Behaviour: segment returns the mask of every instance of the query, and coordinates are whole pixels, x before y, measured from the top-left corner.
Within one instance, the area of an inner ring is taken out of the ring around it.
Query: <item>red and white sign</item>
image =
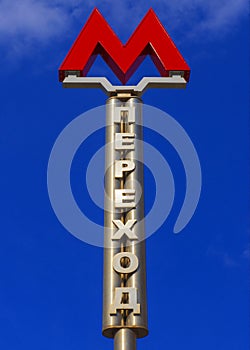
[[[187,82],[190,76],[190,69],[167,32],[156,15],[154,11],[150,9],[130,38],[124,46],[123,44],[98,10],[95,8],[79,35],[66,57],[59,70],[59,80],[63,81],[66,76],[72,72],[77,72],[79,76],[86,76],[97,55],[100,54],[122,83],[125,84],[129,79],[147,55],[149,54],[162,77],[168,77],[171,72],[181,72]]]

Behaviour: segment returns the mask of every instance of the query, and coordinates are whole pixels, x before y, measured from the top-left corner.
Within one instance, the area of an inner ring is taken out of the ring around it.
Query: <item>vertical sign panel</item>
[[[134,97],[125,100],[115,97],[108,99],[107,106],[106,151],[106,167],[107,171],[105,175],[105,239],[104,262],[104,289],[103,312],[103,334],[108,337],[113,337],[120,328],[131,329],[138,338],[148,335],[147,322],[145,256],[145,248],[143,180],[143,166],[142,131],[142,104],[140,98]]]

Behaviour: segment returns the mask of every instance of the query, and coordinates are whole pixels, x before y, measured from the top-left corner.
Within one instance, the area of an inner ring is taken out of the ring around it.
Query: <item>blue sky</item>
[[[249,348],[249,248],[248,203],[249,170],[247,163],[249,144],[249,40],[248,5],[246,0],[210,1],[199,0],[161,1],[65,1],[12,1],[2,0],[0,4],[1,86],[1,207],[1,242],[0,246],[1,274],[0,302],[1,306],[0,326],[0,348],[5,350],[34,349],[111,349],[112,341],[101,336],[102,292],[102,249],[81,242],[68,233],[57,220],[49,201],[46,182],[48,159],[55,140],[64,127],[81,113],[105,103],[106,96],[98,90],[64,90],[58,82],[57,69],[93,8],[97,6],[123,41],[127,40],[147,11],[152,6],[191,67],[191,79],[186,91],[149,90],[144,96],[144,102],[157,107],[172,115],[185,129],[194,143],[200,159],[203,181],[201,197],[196,213],[186,228],[178,235],[173,234],[173,227],[181,207],[185,189],[185,177],[180,161],[168,142],[145,130],[145,138],[158,148],[170,164],[177,186],[176,196],[171,213],[161,228],[147,240],[147,265],[149,324],[150,336],[138,341],[138,349],[210,349],[245,350]],[[86,205],[88,198],[84,190],[84,169],[93,149],[104,143],[104,133],[100,132],[79,150],[72,168],[72,182],[79,205]],[[147,58],[130,82],[137,82],[143,75],[158,75],[151,61]],[[89,74],[106,75],[113,82],[117,81],[101,59],[97,59]],[[148,209],[153,200],[149,185],[153,183],[152,174],[146,170],[146,205]],[[102,221],[102,212],[93,207],[92,215]]]

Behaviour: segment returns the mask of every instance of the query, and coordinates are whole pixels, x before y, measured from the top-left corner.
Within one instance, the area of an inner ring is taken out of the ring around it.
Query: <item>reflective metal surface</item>
[[[104,265],[103,304],[103,335],[115,339],[115,349],[135,350],[135,339],[148,335],[147,322],[146,279],[144,229],[143,166],[142,162],[137,159],[143,160],[143,150],[136,140],[142,140],[142,101],[137,97],[124,98],[112,97],[107,102],[106,153],[106,166],[107,170],[105,176],[105,233]],[[116,189],[135,190],[135,202],[131,208],[130,202],[120,207],[116,203],[115,193]],[[134,134],[134,148],[129,141],[127,150],[115,148],[116,134]],[[115,166],[117,160],[126,160],[129,167],[121,178],[121,168]],[[117,123],[117,107],[123,107],[124,112],[122,122]],[[126,110],[135,112],[135,121],[131,122]],[[120,343],[121,339],[130,344],[125,348]],[[131,166],[132,161],[136,166]],[[126,334],[130,336],[126,339]]]
[[[136,350],[136,336],[134,332],[132,330],[123,328],[117,332],[114,338],[114,350]]]
[[[128,97],[132,91],[135,96],[141,96],[145,93],[147,89],[152,88],[171,88],[182,89],[186,88],[187,81],[185,79],[182,75],[182,72],[174,72],[168,77],[145,77],[135,86],[121,85],[115,86],[111,84],[107,78],[103,77],[81,77],[77,76],[72,73],[66,77],[63,81],[63,88],[98,88],[102,90],[106,94],[109,96],[120,94],[124,94],[128,93]]]

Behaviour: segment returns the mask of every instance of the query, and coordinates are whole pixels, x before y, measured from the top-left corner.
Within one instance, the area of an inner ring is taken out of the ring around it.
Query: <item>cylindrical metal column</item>
[[[136,273],[131,275],[128,281],[128,286],[137,288],[138,292],[138,301],[141,306],[141,314],[139,319],[137,315],[129,314],[127,321],[127,325],[135,325],[147,329],[147,309],[146,286],[146,264],[145,260],[146,256],[145,247],[144,203],[144,181],[143,158],[143,150],[142,143],[143,139],[142,116],[142,103],[140,99],[136,98],[131,98],[127,101],[126,105],[130,107],[135,107],[136,123],[132,123],[128,125],[128,132],[136,134],[135,143],[135,149],[126,153],[126,158],[134,161],[136,165],[135,170],[127,175],[124,186],[126,188],[136,188],[136,207],[126,213],[126,220],[131,220],[135,219],[138,221],[134,227],[134,233],[139,237],[139,242],[135,241],[132,241],[130,246],[128,246],[128,250],[140,258],[139,268]]]
[[[127,328],[122,328],[124,329],[120,329],[115,335],[114,340],[114,350],[136,350],[136,335],[132,330]]]
[[[104,258],[103,325],[103,335],[111,338],[115,337],[115,350],[134,350],[136,347],[136,339],[148,335],[147,321],[146,282],[145,259],[145,245],[143,182],[143,158],[142,139],[142,101],[137,97],[121,98],[113,97],[107,100],[106,118],[107,122],[106,131],[106,146],[105,205]],[[121,252],[126,252],[137,258],[139,263],[137,269],[133,273],[123,274],[118,273],[114,268],[114,257]],[[117,309],[117,313],[111,312],[111,305],[113,305],[116,298],[116,291],[122,287],[129,290],[135,292],[136,304],[139,308],[139,312],[125,307],[130,303],[125,296],[122,302],[125,308]],[[135,189],[135,207],[128,209],[118,209],[115,205],[115,189]],[[125,226],[128,220],[136,222],[132,230],[137,239],[131,239],[125,236],[118,240],[111,239],[118,230],[113,220],[120,220]],[[120,151],[115,148],[115,137],[117,133],[134,134],[134,149]],[[115,176],[115,161],[122,160],[132,161],[135,165],[133,171],[124,172],[124,177],[120,179]],[[119,106],[122,115],[121,122],[117,123],[117,114],[119,111]],[[134,121],[129,120],[128,113],[133,113]]]
[[[115,172],[114,163],[116,159],[119,159],[120,155],[115,151],[114,144],[115,133],[120,132],[120,128],[119,124],[116,124],[112,121],[114,120],[115,108],[121,106],[121,101],[116,98],[111,98],[107,100],[106,107],[106,138],[105,167],[106,171],[105,176],[105,202],[104,225],[104,263],[103,286],[103,335],[110,338],[113,338],[117,329],[121,328],[122,314],[114,315],[110,315],[110,306],[113,302],[114,298],[115,288],[120,286],[120,277],[113,269],[113,257],[121,251],[119,242],[115,241],[112,241],[112,234],[116,231],[112,220],[120,218],[120,213],[115,211],[114,204],[114,190],[120,186],[120,181],[115,178]]]

